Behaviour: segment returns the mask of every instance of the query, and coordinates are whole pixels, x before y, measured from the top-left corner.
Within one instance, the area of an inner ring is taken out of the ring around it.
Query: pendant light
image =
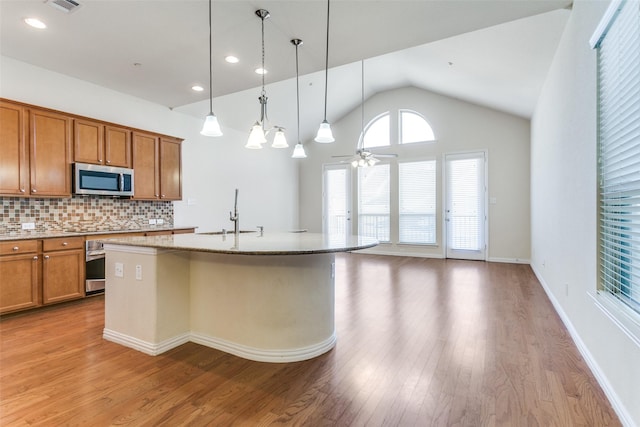
[[[212,90],[212,0],[209,0],[209,93],[209,98],[210,112],[206,117],[203,127],[200,133],[205,136],[216,137],[223,135],[217,117],[213,112],[212,103],[212,97],[213,99]]]
[[[327,14],[326,37],[325,73],[325,86],[324,109],[324,118],[322,123],[321,123],[314,141],[320,143],[330,143],[335,142],[329,122],[327,120],[327,104],[328,82],[328,64],[329,42],[329,32],[330,10],[330,0],[327,0]]]
[[[294,148],[292,158],[307,158],[304,148],[300,140],[300,113],[299,90],[299,78],[298,55],[298,47],[303,44],[302,40],[298,39],[294,39],[290,42],[295,46],[296,66],[296,89],[297,123],[297,143]]]
[[[262,144],[266,143],[266,136],[274,129],[274,140],[272,144],[272,148],[284,148],[288,147],[283,127],[275,126],[270,129],[264,129],[268,121],[267,110],[267,99],[265,88],[265,64],[264,29],[264,20],[270,17],[269,11],[262,9],[258,9],[255,13],[261,20],[261,32],[262,64],[261,69],[262,83],[261,94],[258,99],[260,103],[260,116],[259,120],[255,122],[251,129],[247,143],[245,147],[251,149],[262,149]]]

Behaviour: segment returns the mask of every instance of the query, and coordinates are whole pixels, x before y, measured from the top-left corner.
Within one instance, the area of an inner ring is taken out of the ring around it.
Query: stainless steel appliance
[[[103,292],[105,288],[105,253],[103,244],[97,241],[86,241],[86,283],[85,290],[87,294]]]
[[[74,194],[89,195],[133,196],[134,194],[134,169],[79,163],[75,163],[73,176],[74,180],[73,186]]]

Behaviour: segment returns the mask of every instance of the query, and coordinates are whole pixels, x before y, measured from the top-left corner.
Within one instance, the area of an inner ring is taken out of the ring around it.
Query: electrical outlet
[[[124,268],[123,263],[115,263],[115,277],[120,277],[120,278],[124,277]]]
[[[159,226],[160,225],[164,224],[164,220],[160,218],[156,220],[156,222]]]
[[[22,223],[22,230],[34,230],[35,228],[35,223],[31,222],[26,222],[28,223]]]
[[[149,219],[148,221],[149,225],[156,225],[156,219]]]
[[[142,280],[142,266],[140,265],[136,265],[135,270],[135,276],[136,280]]]

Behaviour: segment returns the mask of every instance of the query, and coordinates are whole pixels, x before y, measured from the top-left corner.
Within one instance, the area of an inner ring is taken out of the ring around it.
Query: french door
[[[349,164],[341,164],[337,165],[325,165],[323,172],[323,232],[329,235],[345,237],[352,233],[351,226],[351,168]]]
[[[453,154],[445,155],[445,210],[446,258],[486,260],[486,191],[485,172],[486,157],[484,152],[473,152],[475,153]]]

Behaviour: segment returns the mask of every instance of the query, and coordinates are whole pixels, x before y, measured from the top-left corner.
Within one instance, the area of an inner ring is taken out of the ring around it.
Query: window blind
[[[598,44],[599,159],[599,262],[599,280],[601,290],[609,293],[640,314],[640,3],[635,1],[623,2]]]
[[[447,230],[447,243],[450,250],[480,251],[484,245],[483,233],[484,217],[483,199],[484,195],[484,182],[481,169],[484,164],[484,157],[480,158],[474,153],[473,157],[452,155],[447,157],[447,190],[448,194],[447,219],[449,223]]]
[[[399,163],[399,243],[425,244],[436,244],[436,160],[416,162],[405,162]]]
[[[389,235],[390,231],[390,169],[389,164],[375,165],[374,167],[358,168],[358,234],[375,238],[382,242],[388,242],[390,239]]]

